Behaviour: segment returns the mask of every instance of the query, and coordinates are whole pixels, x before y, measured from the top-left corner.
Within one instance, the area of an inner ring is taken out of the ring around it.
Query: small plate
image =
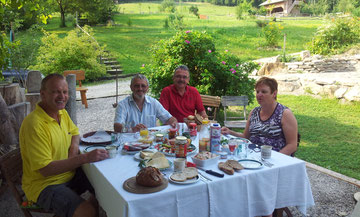
[[[191,179],[187,179],[186,181],[182,182],[176,181],[172,179],[171,180],[171,175],[173,174],[172,172],[169,176],[169,181],[175,184],[180,184],[182,185],[191,184],[195,183],[199,181],[199,176],[198,174],[195,178]]]
[[[104,145],[91,145],[93,146],[89,146],[84,149],[84,151],[85,153],[90,152],[96,149],[101,149],[106,150],[106,146]]]
[[[259,161],[250,159],[244,159],[242,160],[238,160],[238,161],[244,168],[245,169],[258,169],[262,167],[263,165],[263,163]]]
[[[90,132],[83,135],[80,140],[84,143],[82,144],[89,145],[106,144],[111,144],[111,133],[115,133],[112,131],[92,131],[94,132]]]

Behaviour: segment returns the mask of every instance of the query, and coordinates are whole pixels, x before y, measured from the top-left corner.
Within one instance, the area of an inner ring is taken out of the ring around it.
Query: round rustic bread
[[[142,169],[137,173],[136,178],[136,183],[140,185],[150,187],[154,187],[158,186],[162,184],[162,178],[163,176],[161,172],[157,168],[149,166]]]
[[[188,167],[184,169],[182,173],[184,173],[187,179],[191,179],[195,178],[198,174],[198,170],[196,168],[192,167]]]
[[[181,172],[177,173],[174,173],[169,177],[173,180],[179,182],[183,182],[187,180],[187,178],[185,174]]]

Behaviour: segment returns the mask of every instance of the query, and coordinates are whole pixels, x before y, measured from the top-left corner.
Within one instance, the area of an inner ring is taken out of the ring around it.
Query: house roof
[[[264,2],[259,5],[260,6],[270,5],[273,4],[287,1],[285,0],[268,0]]]

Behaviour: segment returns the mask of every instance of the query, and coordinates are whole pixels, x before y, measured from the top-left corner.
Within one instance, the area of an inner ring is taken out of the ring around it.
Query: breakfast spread
[[[235,171],[239,171],[245,168],[243,168],[243,167],[238,161],[234,160],[228,160],[225,162],[221,162],[218,164],[218,168],[226,173],[230,175],[233,175]]]
[[[136,178],[136,183],[143,186],[152,187],[160,186],[162,184],[163,180],[163,176],[161,172],[157,168],[149,166],[142,169],[137,173]]]

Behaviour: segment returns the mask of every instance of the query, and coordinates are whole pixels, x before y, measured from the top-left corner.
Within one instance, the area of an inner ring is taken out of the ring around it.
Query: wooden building
[[[263,6],[268,10],[271,15],[276,14],[282,15],[285,16],[296,16],[300,15],[300,3],[304,1],[300,0],[268,0],[259,5],[259,6]]]

